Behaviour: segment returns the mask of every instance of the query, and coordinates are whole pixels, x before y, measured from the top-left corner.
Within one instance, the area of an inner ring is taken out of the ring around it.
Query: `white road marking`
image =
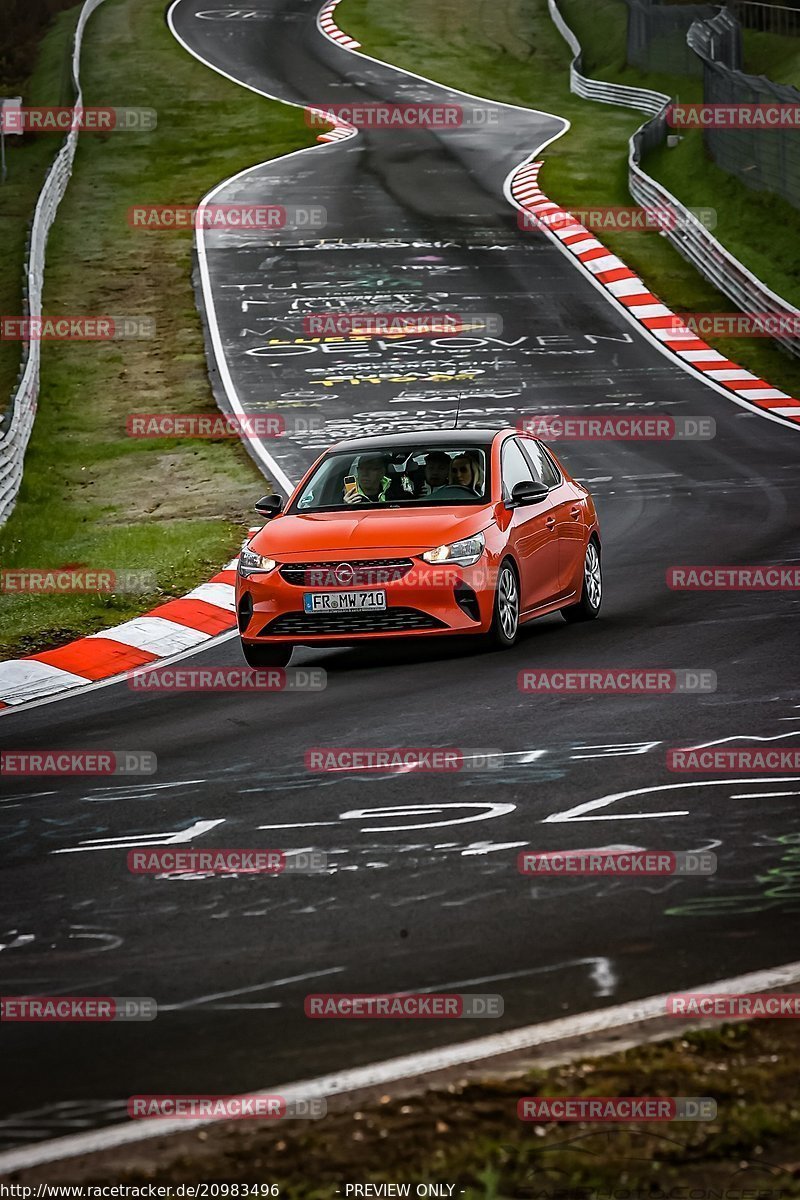
[[[800,795],[800,791],[793,791],[768,792],[764,793],[738,793],[730,797],[730,799],[751,799],[774,798],[778,798],[796,795]]]
[[[415,804],[392,806],[382,808],[350,810],[339,814],[339,820],[364,820],[383,817],[391,818],[436,815],[450,809],[479,809],[484,811],[450,820],[428,821],[420,823],[396,825],[362,826],[361,833],[425,829],[462,824],[504,816],[516,809],[513,803],[470,803],[454,802],[450,804]],[[258,829],[291,829],[333,825],[337,823],[332,821],[259,825]]]
[[[216,1001],[253,993],[273,987],[279,987],[298,982],[327,975],[344,972],[345,967],[339,966],[293,976],[285,977],[242,988],[205,995],[182,1002],[169,1005],[158,1005],[159,1013],[170,1011],[180,1011]]]
[[[529,844],[527,841],[493,843],[486,841],[481,841],[472,843],[460,852],[462,856],[477,856],[504,850],[523,847]]]
[[[629,475],[623,475],[622,478],[629,481],[637,481],[655,479],[680,478],[679,473],[669,472],[667,473],[656,473]]]
[[[617,980],[610,960],[604,956],[575,958],[541,966],[514,971],[448,981],[425,987],[414,988],[407,991],[399,991],[397,995],[426,994],[441,992],[451,992],[457,989],[531,976],[539,974],[549,974],[567,967],[578,966],[589,966],[592,979],[603,989],[599,994],[607,994],[605,988],[609,980]]]
[[[691,746],[683,747],[687,750],[696,750],[732,742],[737,744],[746,741],[771,742],[794,736],[800,736],[800,730],[793,730],[774,735],[762,735],[742,734],[732,735]],[[792,720],[797,718],[782,718]]]
[[[600,816],[586,816],[582,814],[596,811],[617,801],[648,794],[675,791],[683,789],[733,785],[738,784],[772,783],[777,781],[772,778],[762,779],[742,779],[708,780],[699,778],[691,782],[668,784],[634,789],[613,794],[583,803],[563,812],[553,814],[545,818],[542,823],[556,823],[598,820],[637,820],[647,818],[684,816],[690,815],[689,810],[619,814]],[[800,781],[800,777],[785,777],[779,782],[791,782]]]
[[[564,1040],[595,1035],[603,1036],[630,1030],[632,1045],[647,1039],[647,1031],[640,1028],[640,1022],[664,1018],[669,992],[639,1000],[412,1054],[275,1087],[269,1087],[248,1095],[269,1096],[278,1091],[288,1101],[345,1095],[356,1090],[411,1079],[421,1083],[420,1076],[510,1053],[539,1049]],[[100,1130],[60,1138],[0,1154],[0,1173],[9,1173],[81,1155],[94,1153],[208,1125],[214,1121],[145,1119],[128,1121]],[[781,966],[683,989],[707,993],[744,994],[786,988],[800,981],[800,961]],[[696,1022],[701,1027],[709,1022]]]
[[[418,824],[402,825],[366,826],[362,828],[362,832],[375,832],[426,829],[468,823],[507,815],[516,810],[516,805],[509,803],[463,803],[457,802],[452,804],[413,805],[372,809],[352,810],[341,815],[342,819],[366,819],[374,817],[404,815],[408,816],[443,813],[451,808],[484,810],[471,815],[448,820],[423,822]]]
[[[278,1009],[283,1007],[283,1004],[279,1002],[262,1002],[264,1003],[240,1004],[215,1004],[208,1006],[214,1011],[229,1011]]]
[[[129,835],[86,840],[76,847],[62,848],[50,852],[56,854],[103,850],[127,849],[152,846],[178,844],[190,841],[195,837],[200,836],[219,824],[224,823],[225,819],[214,819],[210,820],[198,820],[186,829],[174,832]]]

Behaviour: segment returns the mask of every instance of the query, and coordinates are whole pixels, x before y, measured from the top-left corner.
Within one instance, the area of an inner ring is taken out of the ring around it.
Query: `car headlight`
[[[277,561],[263,556],[250,549],[245,545],[241,548],[239,559],[239,570],[241,574],[246,575],[255,572],[260,572],[265,573],[274,570],[277,565]]]
[[[472,537],[447,545],[443,545],[422,554],[422,558],[425,562],[433,564],[440,564],[444,563],[465,566],[470,566],[477,562],[485,548],[485,537],[480,533]]]

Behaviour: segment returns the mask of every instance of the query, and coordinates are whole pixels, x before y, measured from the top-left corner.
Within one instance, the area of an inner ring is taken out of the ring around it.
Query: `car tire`
[[[581,596],[579,602],[559,610],[566,621],[572,623],[592,620],[597,618],[601,609],[603,589],[601,560],[599,545],[593,537],[588,543],[584,560],[583,581]]]
[[[294,646],[280,643],[268,644],[255,644],[242,641],[241,646],[244,657],[249,666],[256,668],[281,668],[287,666],[290,660]]]
[[[520,595],[519,582],[516,570],[510,559],[505,559],[498,570],[493,609],[492,621],[489,632],[485,636],[485,645],[487,649],[507,649],[512,647],[517,640],[520,624]]]

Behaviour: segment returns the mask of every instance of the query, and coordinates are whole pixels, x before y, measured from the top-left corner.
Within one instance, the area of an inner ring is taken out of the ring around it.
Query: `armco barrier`
[[[547,0],[551,18],[573,53],[570,74],[570,91],[584,98],[615,105],[634,108],[651,115],[651,119],[638,128],[630,139],[629,160],[629,189],[633,198],[643,207],[667,208],[676,214],[674,228],[665,231],[667,237],[683,256],[710,282],[743,311],[792,318],[800,316],[800,311],[761,282],[704,227],[677,198],[642,169],[641,161],[644,151],[663,143],[667,135],[666,108],[672,99],[663,93],[588,79],[581,72],[581,45],[559,11],[556,0]],[[775,339],[794,355],[800,357],[800,335],[787,333],[775,335]]]
[[[603,81],[590,79],[582,74],[582,49],[577,38],[562,16],[555,0],[548,0],[549,12],[554,23],[574,55],[570,68],[570,90],[583,98],[614,105],[634,108],[654,115],[660,112],[669,101],[670,97],[661,92],[607,83]]]
[[[32,431],[39,391],[40,361],[40,343],[36,338],[24,343],[20,374],[0,426],[0,526],[7,520],[15,504],[22,477],[24,455]],[[27,246],[24,271],[26,295],[23,304],[25,315],[35,318],[41,316],[42,291],[46,248],[48,235],[71,174],[79,130],[75,128],[70,131],[49,170],[36,203]],[[80,83],[80,57],[83,34],[88,18],[104,0],[85,0],[76,28],[72,56],[72,79],[76,106],[81,106],[83,98]]]

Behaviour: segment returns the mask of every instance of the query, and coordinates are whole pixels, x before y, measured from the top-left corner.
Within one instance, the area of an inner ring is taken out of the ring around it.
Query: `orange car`
[[[285,507],[278,496],[265,497],[255,509],[270,521],[242,547],[237,573],[236,602],[244,659],[254,667],[286,665],[295,645],[323,646],[400,636],[473,635],[497,649],[514,645],[521,623],[558,609],[569,622],[596,618],[602,595],[599,529],[594,504],[587,490],[571,478],[553,454],[539,442],[510,429],[474,429],[377,436],[338,443],[321,456],[294,490]]]

